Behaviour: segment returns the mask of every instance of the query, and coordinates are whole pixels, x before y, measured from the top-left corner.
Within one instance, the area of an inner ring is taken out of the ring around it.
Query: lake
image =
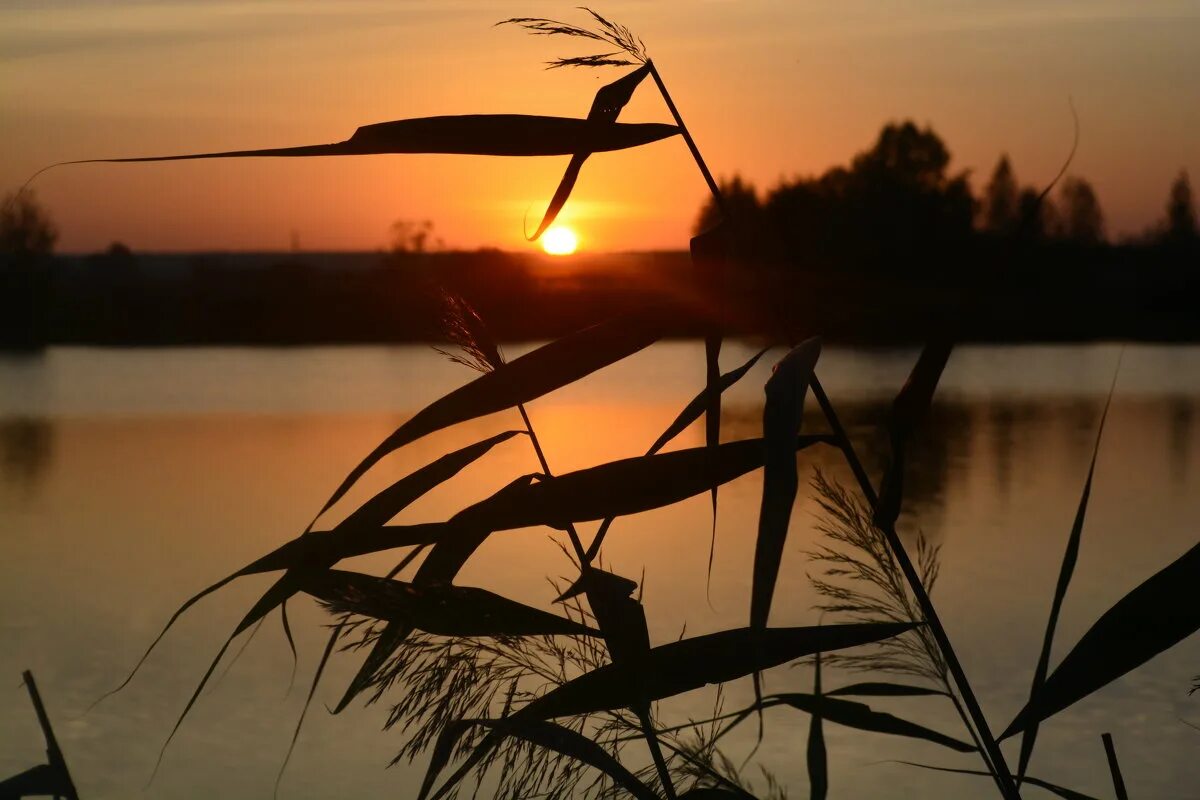
[[[83,798],[268,797],[325,638],[329,618],[306,598],[288,605],[301,659],[291,691],[292,658],[274,615],[228,673],[202,696],[146,790],[161,744],[223,639],[274,576],[245,579],[201,602],[171,631],[128,688],[84,714],[91,702],[120,682],[175,608],[191,594],[297,535],[349,470],[385,436],[420,408],[474,376],[426,346],[274,349],[51,349],[39,356],[0,356],[0,687],[0,776],[44,761],[42,741],[19,672],[32,668]],[[953,354],[913,455],[901,528],[909,542],[918,530],[941,548],[941,574],[932,595],[994,729],[1003,729],[1026,698],[1062,554],[1083,486],[1099,418],[1122,346],[962,346]],[[1058,630],[1052,665],[1120,597],[1196,543],[1200,510],[1200,346],[1126,346],[1097,467],[1079,562]],[[1200,730],[1200,697],[1187,694],[1200,665],[1200,639],[1193,637],[1043,724],[1030,773],[1101,798],[1113,796],[1100,735],[1111,731],[1132,797],[1193,799],[1200,784]],[[753,472],[720,491],[715,566],[706,587],[712,513],[707,496],[616,522],[602,551],[608,568],[641,580],[653,644],[745,624],[762,474]],[[665,342],[528,406],[553,470],[563,472],[643,452],[704,383],[703,347],[695,342]],[[382,731],[387,702],[329,715],[362,655],[335,656],[280,789],[283,798],[407,796],[418,786],[424,765],[387,767],[401,734]],[[993,795],[989,781],[888,763],[900,759],[975,770],[979,760],[925,743],[825,724],[833,798],[944,798]],[[917,352],[826,347],[817,371],[877,479],[882,451],[878,429]],[[468,564],[458,579],[549,610],[554,594],[545,578],[570,574],[549,528],[496,534]],[[818,506],[809,482],[816,468],[851,487],[849,473],[829,448],[801,452],[801,486],[771,618],[772,625],[817,624],[807,551],[820,543]],[[518,436],[405,510],[397,522],[439,521],[537,466],[526,440]],[[326,528],[391,481],[453,449],[521,424],[508,411],[429,436],[382,461],[318,526]],[[808,794],[804,758],[808,716],[777,709],[766,715],[767,740],[755,756],[799,797]],[[763,385],[779,353],[771,353],[727,394],[721,423],[725,441],[759,436]],[[965,738],[944,700],[870,698],[871,705]],[[667,723],[709,713],[714,694],[703,690],[663,705]],[[765,675],[769,692],[811,691],[811,669],[781,667]],[[748,753],[758,726],[752,722],[726,740],[736,762]],[[351,561],[352,567],[383,572],[399,559],[390,554]],[[748,680],[726,687],[727,711],[752,697]],[[728,342],[721,363],[732,370],[753,351]],[[861,675],[826,670],[826,688],[863,679]],[[702,444],[702,429],[693,425],[671,447]],[[822,425],[809,408],[808,431]]]

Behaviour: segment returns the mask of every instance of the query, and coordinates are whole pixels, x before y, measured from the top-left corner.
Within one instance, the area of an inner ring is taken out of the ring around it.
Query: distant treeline
[[[390,252],[146,255],[119,244],[89,256],[53,256],[55,226],[28,191],[8,196],[0,216],[0,349],[35,349],[53,343],[132,345],[334,343],[428,341],[441,337],[444,292],[463,295],[479,309],[498,337],[511,340],[552,338],[637,306],[657,306],[670,336],[702,335],[717,318],[730,333],[781,332],[794,338],[816,332],[832,339],[878,344],[908,343],[946,330],[963,339],[999,341],[1109,339],[1200,341],[1200,242],[1189,181],[1182,173],[1170,189],[1164,220],[1144,236],[1109,243],[1098,198],[1086,180],[1068,175],[1051,193],[1019,185],[1008,159],[1002,156],[980,198],[973,195],[965,173],[950,173],[950,153],[933,131],[907,123],[886,126],[875,145],[850,163],[814,178],[786,181],[763,195],[737,177],[724,183],[724,195],[732,220],[726,258],[694,264],[686,252],[572,256],[558,261],[535,253],[443,252],[429,222],[398,222]],[[711,204],[702,209],[696,229],[707,230],[718,218]]]
[[[739,256],[749,261],[821,271],[850,269],[872,273],[904,272],[913,275],[973,268],[959,260],[962,255],[978,256],[989,248],[1004,256],[1025,258],[1038,249],[1051,249],[1059,259],[1086,261],[1095,257],[1096,249],[1109,245],[1100,199],[1086,178],[1068,174],[1054,187],[1020,186],[1008,156],[1002,154],[980,196],[974,196],[966,172],[951,172],[949,148],[931,128],[921,128],[910,121],[885,126],[873,146],[855,157],[847,167],[835,167],[818,176],[783,181],[763,194],[737,175],[721,183],[726,205],[737,225]],[[1164,219],[1145,232],[1115,244],[1129,248],[1167,248],[1184,268],[1195,267],[1200,238],[1191,186],[1186,172],[1181,171],[1166,193]],[[720,215],[711,199],[699,212],[696,233],[712,227]]]

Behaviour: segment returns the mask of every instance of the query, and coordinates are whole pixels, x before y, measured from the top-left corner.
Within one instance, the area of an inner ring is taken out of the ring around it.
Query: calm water
[[[153,350],[56,349],[36,358],[0,357],[0,776],[41,761],[41,739],[18,673],[34,669],[82,795],[88,798],[268,797],[324,636],[322,615],[308,603],[291,604],[301,658],[296,690],[286,693],[292,662],[274,617],[225,678],[200,702],[174,742],[154,783],[144,790],[159,747],[213,653],[270,576],[228,588],[187,615],[127,690],[81,717],[89,703],[120,680],[177,604],[198,589],[294,536],[351,466],[408,415],[472,376],[425,347]],[[1059,561],[1086,471],[1092,440],[1119,346],[960,348],[951,359],[920,449],[903,526],[942,544],[942,574],[933,596],[995,727],[1003,727],[1019,708],[1029,684]],[[1200,348],[1127,347],[1099,462],[1080,562],[1059,629],[1057,658],[1119,597],[1196,542],[1200,515]],[[1200,735],[1179,720],[1200,724],[1200,696],[1188,698],[1189,681],[1200,669],[1200,640],[1191,639],[1044,725],[1031,773],[1098,796],[1112,796],[1099,734],[1113,731],[1131,793],[1138,798],[1195,798],[1200,784]],[[655,642],[744,624],[760,483],[753,474],[723,488],[710,608],[704,582],[710,524],[707,497],[618,522],[604,547],[608,562],[623,575],[645,575],[645,600]],[[702,347],[683,343],[663,345],[529,406],[554,470],[564,471],[643,451],[702,384]],[[334,718],[315,707],[281,790],[287,798],[406,796],[421,768],[386,768],[398,736],[380,731],[386,709],[356,707]],[[884,763],[899,758],[975,769],[975,759],[893,737],[871,736],[827,725],[832,797],[937,798],[988,796],[985,782]],[[826,349],[819,373],[867,453],[876,453],[874,430],[915,354]],[[495,535],[459,579],[545,608],[552,597],[544,578],[567,570],[545,529]],[[535,467],[528,446],[516,438],[404,512],[399,522],[437,520]],[[503,413],[429,437],[388,459],[325,521],[329,524],[388,482],[455,447],[519,424]],[[797,504],[772,624],[815,624],[804,553],[814,542],[815,505],[807,495]],[[807,792],[803,762],[807,717],[776,710],[759,758],[801,797]],[[766,359],[727,400],[722,433],[727,440],[757,435]],[[962,736],[939,702],[919,699],[874,704]],[[334,703],[358,659],[337,660],[318,700]],[[809,690],[809,672],[783,669],[768,674],[770,691]],[[712,696],[701,692],[664,707],[672,720],[705,714]],[[848,478],[829,451],[813,451],[801,463]],[[725,368],[741,363],[749,351],[730,345]],[[747,699],[747,686],[734,685],[728,708]],[[729,738],[733,754],[744,755],[747,739]],[[702,434],[692,428],[678,444],[698,444]],[[355,564],[376,570],[395,559]],[[829,674],[829,686],[855,678]]]

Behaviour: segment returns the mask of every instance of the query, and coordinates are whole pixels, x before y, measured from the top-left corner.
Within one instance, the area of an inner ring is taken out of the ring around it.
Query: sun
[[[551,255],[570,255],[576,251],[578,244],[578,236],[569,228],[561,226],[555,226],[546,231],[542,238],[542,245],[545,252]]]

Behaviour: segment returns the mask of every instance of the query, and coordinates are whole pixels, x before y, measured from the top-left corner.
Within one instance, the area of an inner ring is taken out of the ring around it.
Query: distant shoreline
[[[29,269],[0,271],[0,348],[10,351],[57,345],[144,346],[286,346],[429,342],[440,340],[442,290],[460,294],[476,306],[498,339],[515,342],[551,339],[632,309],[655,307],[668,339],[701,336],[714,321],[732,335],[774,334],[776,338],[821,334],[830,341],[883,346],[911,344],[939,334],[975,342],[1200,341],[1200,316],[1193,299],[1200,296],[1200,261],[1194,253],[1139,246],[1015,250],[976,246],[915,264],[908,260],[854,267],[696,266],[686,251],[587,253],[564,257],[493,250],[427,253],[212,252],[140,254],[115,249],[101,254],[55,256]]]

